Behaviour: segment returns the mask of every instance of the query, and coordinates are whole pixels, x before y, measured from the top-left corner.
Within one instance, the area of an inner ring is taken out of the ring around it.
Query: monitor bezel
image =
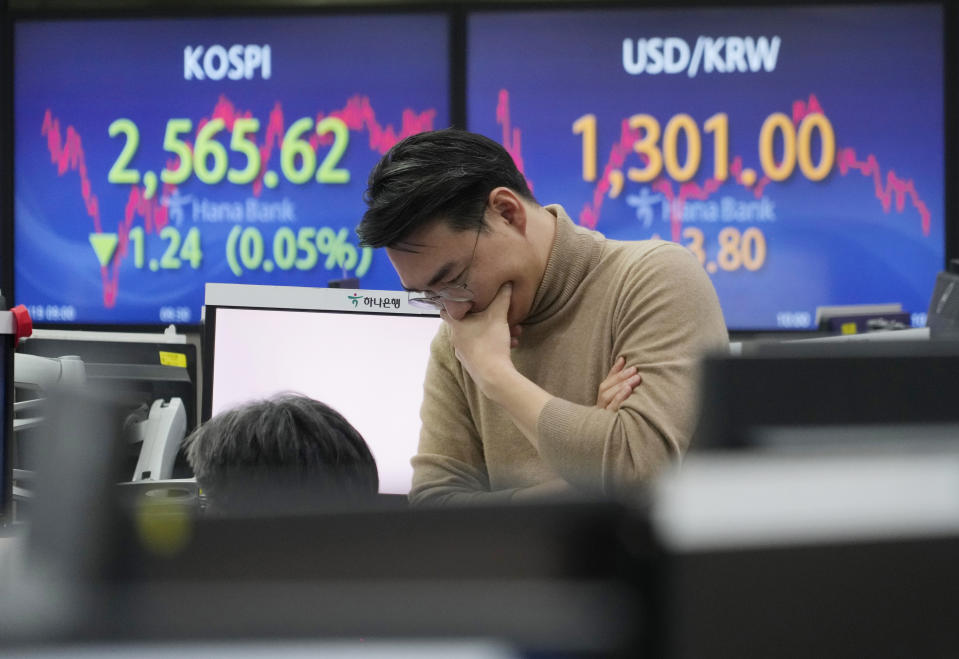
[[[697,431],[689,449],[691,453],[725,450],[756,450],[768,447],[761,438],[778,429],[842,429],[849,434],[858,429],[883,428],[892,433],[897,428],[948,426],[959,428],[959,409],[950,404],[953,389],[946,382],[953,372],[948,367],[959,363],[959,341],[946,339],[932,340],[919,329],[902,332],[885,332],[827,340],[759,341],[743,345],[741,354],[715,353],[706,356],[700,366],[700,386],[701,398]],[[896,398],[882,403],[883,396]]]
[[[361,289],[311,288],[304,287],[207,283],[206,288],[201,341],[202,365],[202,382],[200,424],[212,417],[216,326],[217,309],[269,310],[323,313],[337,313],[377,315],[394,315],[424,317],[438,317],[440,312],[409,306],[407,291],[386,291]],[[344,294],[350,295],[398,297],[401,305],[397,309],[385,310],[349,309],[343,301]]]

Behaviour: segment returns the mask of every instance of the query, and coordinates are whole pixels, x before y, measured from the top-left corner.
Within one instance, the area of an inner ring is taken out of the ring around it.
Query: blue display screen
[[[570,10],[478,13],[468,17],[468,128],[501,141],[513,154],[541,203],[562,203],[575,221],[615,239],[662,238],[679,242],[696,253],[714,284],[731,330],[810,329],[818,306],[899,303],[922,326],[935,278],[944,263],[944,144],[942,8],[932,6],[859,5],[846,7],[652,10]]]
[[[366,289],[397,289],[401,285],[384,253],[358,247],[354,230],[365,209],[363,198],[368,172],[385,151],[404,136],[449,125],[448,20],[444,14],[349,15],[264,18],[25,21],[15,24],[15,301],[27,305],[35,321],[100,324],[199,323],[205,282],[325,286],[332,278],[357,277]]]

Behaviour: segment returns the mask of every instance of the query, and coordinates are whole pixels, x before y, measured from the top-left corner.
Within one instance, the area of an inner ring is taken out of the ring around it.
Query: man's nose
[[[460,320],[469,312],[472,307],[472,301],[461,301],[443,300],[444,307],[449,316],[455,320]]]

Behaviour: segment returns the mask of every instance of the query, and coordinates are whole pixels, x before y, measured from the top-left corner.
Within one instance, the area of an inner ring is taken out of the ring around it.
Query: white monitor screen
[[[328,289],[321,291],[325,296],[342,296],[344,301],[358,298],[356,310],[335,310],[246,307],[242,308],[220,307],[215,310],[210,411],[212,415],[249,401],[291,391],[301,393],[330,405],[354,425],[369,445],[377,463],[381,494],[407,494],[411,488],[412,470],[410,459],[416,453],[421,424],[419,414],[430,343],[442,321],[437,315],[398,313],[406,310],[406,293],[359,292],[347,290],[335,294]],[[390,314],[367,302],[385,299],[400,301]],[[279,287],[241,287],[275,289]]]

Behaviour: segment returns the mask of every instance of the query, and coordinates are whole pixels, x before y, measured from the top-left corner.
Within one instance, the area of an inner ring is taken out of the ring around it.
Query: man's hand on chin
[[[469,313],[461,319],[457,320],[451,317],[445,310],[441,310],[441,317],[450,327],[451,337],[457,359],[461,362],[473,379],[484,392],[491,380],[504,371],[514,369],[510,356],[510,349],[517,345],[520,332],[519,326],[509,327],[507,319],[513,285],[507,283],[502,286],[489,306],[482,311]]]
[[[511,360],[510,350],[519,335],[512,332],[507,320],[512,290],[511,284],[505,284],[487,308],[482,311],[468,314],[460,320],[453,319],[444,310],[440,314],[449,325],[456,356],[484,395],[502,407],[527,439],[538,449],[536,429],[538,417],[552,396],[517,371]]]

